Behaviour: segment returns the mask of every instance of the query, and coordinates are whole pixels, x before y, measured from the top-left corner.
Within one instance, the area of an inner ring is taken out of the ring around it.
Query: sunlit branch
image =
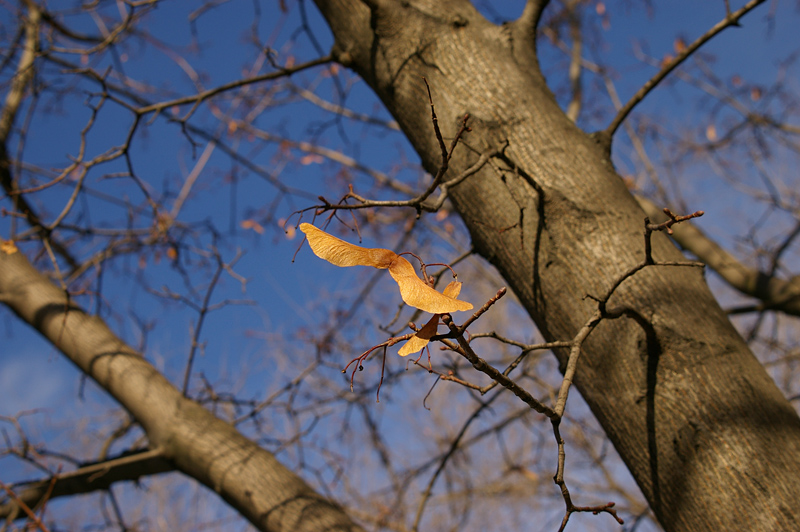
[[[572,96],[565,112],[568,118],[576,123],[582,107],[582,98],[583,94],[581,78],[582,66],[582,51],[583,37],[580,18],[576,11],[577,6],[572,5],[569,17],[569,31],[572,42],[572,47],[570,51],[570,61],[568,73]]]
[[[542,15],[551,0],[528,0],[518,21],[528,34],[535,46],[536,30],[541,20]]]
[[[214,143],[216,147],[222,151],[229,157],[269,183],[282,193],[295,195],[302,198],[309,199],[316,199],[316,195],[311,194],[306,191],[288,186],[282,182],[274,175],[262,166],[254,163],[247,157],[239,153],[226,143],[222,139],[221,135],[216,135],[196,126],[186,123],[185,127],[187,131],[200,137],[207,141]]]
[[[164,456],[174,461],[175,467],[221,493],[231,505],[257,527],[267,529],[265,511],[254,510],[254,504],[263,509],[294,506],[298,516],[325,503],[327,512],[334,512],[341,524],[350,521],[340,508],[326,501],[296,475],[281,465],[273,455],[195,402],[187,399],[139,353],[114,334],[102,319],[88,315],[32,266],[21,253],[8,254],[0,253],[0,300],[21,319],[37,329],[41,334],[84,372],[110,393],[145,429],[151,448],[163,450]],[[263,490],[256,487],[268,474],[286,486],[288,491]],[[199,445],[216,450],[212,455],[196,456],[181,450]],[[239,468],[245,461],[248,465],[231,477],[231,467]],[[153,407],[159,405],[171,405],[167,410]],[[361,529],[351,522],[347,526],[354,530]]]
[[[351,109],[330,102],[321,98],[313,92],[307,89],[292,85],[291,90],[308,101],[324,110],[343,117],[365,123],[379,126],[396,131],[401,131],[398,123],[394,120],[385,120],[361,113],[356,112]]]
[[[11,196],[15,209],[26,217],[29,223],[43,240],[50,240],[53,250],[59,254],[72,267],[77,267],[77,262],[69,251],[58,241],[52,238],[52,231],[45,226],[36,212],[23,196],[19,195],[17,185],[11,173],[11,162],[8,155],[8,144],[18,112],[35,73],[34,63],[39,50],[39,23],[41,16],[40,8],[33,2],[28,2],[28,15],[24,21],[25,34],[23,52],[20,57],[16,72],[6,96],[0,118],[0,182],[7,194]],[[15,226],[12,217],[12,232]],[[12,239],[17,235],[11,234]]]
[[[370,176],[378,184],[407,195],[412,195],[416,192],[409,186],[391,177],[384,173],[364,165],[340,151],[331,149],[305,141],[297,141],[259,129],[241,121],[235,121],[238,129],[263,140],[298,149],[304,152],[319,155],[339,164]]]

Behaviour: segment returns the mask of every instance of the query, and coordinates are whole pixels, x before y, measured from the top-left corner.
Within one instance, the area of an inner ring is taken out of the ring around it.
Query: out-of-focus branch
[[[567,107],[566,114],[573,122],[577,122],[582,106],[582,85],[581,81],[582,63],[582,51],[583,35],[581,29],[581,20],[574,5],[572,6],[569,18],[569,27],[572,46],[570,53],[570,62],[568,75],[571,89],[571,99]]]
[[[710,29],[669,62],[655,75],[642,86],[617,114],[609,125],[602,133],[605,137],[610,139],[618,128],[635,106],[641,102],[653,88],[699,48],[729,26],[737,26],[740,19],[750,11],[766,0],[752,0],[735,12],[727,13],[725,18]]]
[[[150,447],[158,450],[181,471],[214,490],[258,529],[274,531],[315,530],[358,531],[362,530],[335,504],[321,496],[268,452],[194,401],[188,399],[141,355],[115,335],[101,318],[87,314],[31,265],[21,252],[0,251],[0,300],[22,320],[34,328],[119,402],[141,425],[148,437]]]
[[[37,506],[45,499],[89,493],[95,491],[108,489],[114,483],[124,481],[133,481],[143,477],[174,471],[176,467],[157,450],[142,450],[120,456],[104,461],[87,465],[66,473],[56,475],[52,478],[14,486],[10,486],[20,501],[32,509]],[[0,504],[0,518],[18,515],[19,503],[13,500],[8,500]]]
[[[480,415],[485,409],[489,408],[492,402],[501,395],[502,392],[498,391],[486,401],[480,404],[463,424],[456,437],[451,440],[449,448],[441,459],[437,468],[433,475],[432,475],[420,500],[414,522],[411,528],[412,532],[417,532],[426,506],[437,480],[450,459],[459,448],[462,441],[469,427]]]
[[[50,231],[43,225],[39,216],[23,196],[19,194],[12,175],[11,161],[8,155],[8,141],[13,129],[16,117],[35,72],[34,64],[39,47],[39,26],[41,18],[41,12],[37,4],[33,2],[27,2],[27,16],[23,22],[25,35],[23,49],[14,78],[5,99],[2,111],[0,115],[0,184],[8,195],[12,196],[14,208],[25,216],[32,227],[36,229],[43,239],[50,239],[50,243],[54,251],[63,257],[72,268],[77,267],[77,262],[62,244],[50,238]]]
[[[332,62],[331,56],[326,56],[290,67],[282,67],[278,72],[272,72],[244,79],[240,79],[235,81],[212,88],[194,95],[177,98],[169,101],[159,102],[139,108],[135,111],[142,115],[154,112],[159,112],[170,107],[191,104],[193,105],[189,112],[181,120],[186,120],[202,102],[216,95],[239,87],[289,76],[303,70]]]
[[[29,1],[26,20],[23,21],[25,35],[23,49],[14,78],[11,81],[11,86],[6,96],[3,109],[0,115],[0,141],[6,142],[11,131],[19,108],[22,103],[28,86],[34,75],[34,62],[39,45],[39,24],[41,13],[37,5]]]
[[[800,277],[794,277],[789,280],[780,279],[744,265],[699,229],[691,224],[674,225],[672,237],[681,247],[695,255],[718,274],[731,286],[744,294],[761,300],[764,308],[781,311],[791,315],[800,316]],[[637,200],[642,208],[655,223],[666,220],[666,217],[658,207],[646,198],[637,195]]]
[[[325,100],[313,92],[302,87],[292,86],[290,89],[308,101],[326,111],[349,119],[362,122],[366,124],[375,125],[400,132],[399,124],[394,120],[384,120],[373,116],[358,112],[343,106],[335,104]]]
[[[527,29],[531,38],[535,39],[536,31],[542,15],[550,0],[528,0],[518,22]]]
[[[378,184],[410,196],[416,193],[413,188],[397,180],[393,179],[388,175],[358,162],[357,160],[344,154],[343,152],[305,141],[296,141],[255,127],[242,121],[236,121],[237,128],[258,138],[270,142],[279,143],[285,146],[297,149],[311,154],[315,154],[328,159],[346,167],[370,176]]]

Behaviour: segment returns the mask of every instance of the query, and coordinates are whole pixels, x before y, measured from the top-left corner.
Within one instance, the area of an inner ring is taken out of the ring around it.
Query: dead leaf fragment
[[[240,222],[240,226],[244,229],[251,229],[259,234],[264,234],[264,228],[261,224],[256,221],[252,219],[245,219]]]
[[[457,298],[461,291],[462,283],[457,281],[451,281],[445,288],[443,291],[443,294],[449,297],[453,298]]]
[[[0,239],[0,251],[1,251],[8,255],[11,255],[19,251],[13,240],[8,240]]]

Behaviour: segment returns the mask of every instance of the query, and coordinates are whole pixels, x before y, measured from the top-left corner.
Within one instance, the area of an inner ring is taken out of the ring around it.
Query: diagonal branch
[[[52,478],[9,487],[15,491],[16,500],[10,500],[0,504],[0,518],[16,515],[21,502],[31,508],[36,507],[46,499],[89,493],[100,490],[106,490],[114,483],[124,481],[135,481],[142,477],[173,471],[175,467],[171,462],[163,457],[159,450],[141,450],[112,458],[108,460],[83,466],[74,471],[56,475]]]
[[[329,55],[290,67],[281,67],[279,71],[267,73],[252,77],[233,81],[201,92],[197,94],[177,98],[172,100],[155,103],[144,106],[136,110],[141,115],[160,112],[171,107],[192,104],[192,109],[180,120],[185,121],[194,111],[200,103],[218,94],[240,87],[290,76],[298,72],[314,67],[331,63],[333,60]]]
[[[51,238],[51,230],[45,227],[37,213],[27,201],[19,192],[12,175],[11,161],[8,155],[8,143],[11,136],[16,118],[29,86],[33,79],[35,71],[34,63],[39,49],[39,25],[42,15],[38,5],[31,1],[27,3],[27,16],[23,22],[25,37],[23,48],[15,74],[0,113],[0,182],[7,195],[11,196],[16,211],[23,214],[31,225],[40,235],[43,240],[50,240],[53,249],[66,260],[69,265],[73,268],[77,266],[77,262],[66,248],[59,242]],[[15,235],[11,234],[12,240]]]
[[[535,40],[536,30],[541,20],[542,14],[549,3],[549,0],[528,0],[518,21],[521,26],[525,27],[533,40]]]
[[[0,250],[0,300],[22,320],[33,327],[120,403],[141,425],[149,440],[149,446],[174,463],[176,468],[214,490],[258,529],[271,531],[318,530],[361,531],[340,508],[317,493],[298,476],[286,468],[271,454],[241,434],[230,424],[216,417],[196,402],[184,397],[181,392],[137,352],[114,334],[102,319],[87,314],[31,265],[21,252],[9,254]]]
[[[611,138],[620,125],[633,109],[637,105],[646,97],[649,92],[698,49],[726,28],[739,25],[739,20],[746,14],[766,0],[752,0],[735,12],[728,12],[723,20],[718,23],[696,40],[669,62],[655,75],[642,86],[617,114],[609,125],[601,134],[607,138]]]

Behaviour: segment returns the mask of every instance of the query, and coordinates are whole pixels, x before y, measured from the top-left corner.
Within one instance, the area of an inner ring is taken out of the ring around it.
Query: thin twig
[[[471,347],[460,329],[452,320],[449,314],[444,314],[441,318],[455,336],[460,348],[458,352],[468,360],[473,366],[477,370],[487,375],[498,382],[518,397],[524,402],[536,411],[545,415],[551,419],[558,417],[553,409],[545,405],[536,399],[526,390],[478,356]]]
[[[564,479],[565,461],[565,452],[564,441],[560,434],[560,419],[552,422],[554,434],[558,448],[558,461],[557,470],[553,478],[554,482],[559,486],[566,507],[565,514],[559,527],[558,532],[563,532],[572,514],[578,512],[590,512],[596,515],[600,513],[607,513],[613,517],[620,525],[624,524],[624,520],[617,515],[614,502],[593,506],[575,506],[573,502],[568,488]]]
[[[38,529],[42,532],[49,532],[49,530],[39,518],[24,501],[21,500],[13,490],[0,480],[0,487],[2,487],[8,495],[28,517],[28,518],[32,520]]]
[[[428,483],[425,490],[422,495],[411,531],[417,532],[427,503],[430,498],[434,485],[450,459],[458,449],[463,438],[472,422],[477,419],[481,412],[490,406],[495,399],[500,396],[502,391],[499,391],[491,397],[477,408],[464,423],[456,436],[451,442],[447,451],[441,459],[437,468]]]
[[[188,393],[188,389],[193,365],[197,350],[200,345],[200,336],[207,313],[219,307],[210,305],[211,296],[217,286],[222,273],[229,270],[238,260],[241,256],[239,253],[229,264],[225,264],[216,249],[214,257],[217,261],[217,267],[210,282],[201,306],[198,310],[198,319],[193,331],[191,347],[184,372],[182,388],[182,393],[186,397]]]
[[[290,67],[281,67],[279,71],[260,75],[245,79],[241,79],[209,89],[194,95],[182,97],[167,101],[160,102],[148,105],[136,109],[137,113],[141,115],[157,112],[176,106],[194,104],[192,110],[188,113],[192,113],[197,104],[216,95],[233,89],[260,82],[274,80],[282,77],[286,77],[298,72],[321,65],[327,64],[333,61],[332,57],[329,55]],[[185,121],[189,116],[184,116],[180,120]]]

